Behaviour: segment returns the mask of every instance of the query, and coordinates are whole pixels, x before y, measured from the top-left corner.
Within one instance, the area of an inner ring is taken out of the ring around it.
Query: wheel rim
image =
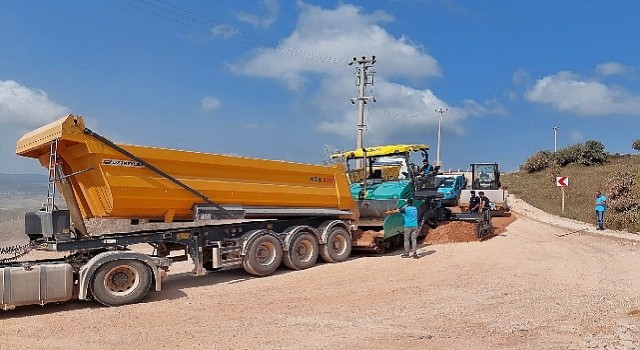
[[[276,257],[276,248],[272,243],[268,242],[263,242],[257,247],[255,256],[258,263],[265,266],[271,265],[275,261]]]
[[[347,248],[347,243],[346,239],[343,235],[339,234],[336,234],[333,238],[331,242],[331,244],[332,250],[337,254],[339,255],[344,254]]]
[[[119,265],[110,270],[104,277],[104,283],[105,289],[114,295],[119,295],[121,296],[126,295],[136,288],[140,283],[140,277],[138,271],[133,267],[126,265]]]
[[[299,242],[298,243],[295,248],[295,255],[300,262],[306,262],[310,260],[312,255],[313,249],[312,243],[308,240],[303,240]]]

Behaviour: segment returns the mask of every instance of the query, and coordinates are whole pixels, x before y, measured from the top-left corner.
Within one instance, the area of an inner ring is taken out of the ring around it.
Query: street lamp
[[[438,131],[437,142],[437,149],[436,166],[441,166],[440,150],[441,138],[441,128],[442,118],[444,113],[448,112],[448,108],[441,108],[439,109],[435,109],[435,112],[440,114],[439,115]]]
[[[554,133],[554,152],[557,152],[557,130],[560,128],[556,126],[557,127],[553,127]]]

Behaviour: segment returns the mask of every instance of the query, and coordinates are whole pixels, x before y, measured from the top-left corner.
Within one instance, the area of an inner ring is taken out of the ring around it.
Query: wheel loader
[[[470,191],[478,192],[482,191],[486,197],[490,200],[491,210],[492,216],[507,216],[511,214],[507,202],[507,192],[501,187],[499,167],[497,163],[472,163],[470,166],[470,171],[465,174],[469,184],[466,189],[461,192],[459,204],[460,208],[467,208],[470,196]]]

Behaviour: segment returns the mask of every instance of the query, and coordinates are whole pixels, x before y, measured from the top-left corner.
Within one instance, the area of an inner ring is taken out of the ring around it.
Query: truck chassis
[[[75,297],[82,300],[94,299],[104,305],[115,306],[138,302],[145,296],[153,285],[158,292],[172,262],[191,259],[194,265],[193,274],[200,275],[221,269],[243,267],[248,273],[258,276],[265,276],[274,272],[282,262],[289,268],[298,270],[313,267],[319,255],[327,262],[338,262],[346,260],[351,252],[351,240],[348,222],[342,220],[319,217],[308,217],[285,220],[246,220],[234,223],[198,225],[164,229],[111,234],[78,239],[63,235],[57,235],[39,242],[39,249],[71,253],[63,258],[33,261],[7,262],[0,264],[0,307],[5,310],[24,305],[66,301]],[[129,246],[146,242],[154,247],[154,253],[147,254],[130,250]]]

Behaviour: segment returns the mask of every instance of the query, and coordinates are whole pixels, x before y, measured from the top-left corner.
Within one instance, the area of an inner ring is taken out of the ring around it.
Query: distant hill
[[[0,173],[0,209],[29,208],[37,209],[39,205],[46,200],[47,192],[48,176],[39,174],[6,174]]]
[[[13,193],[25,193],[32,194],[36,191],[40,191],[44,188],[45,192],[47,188],[48,175],[38,174],[6,174],[0,173],[0,194]]]

